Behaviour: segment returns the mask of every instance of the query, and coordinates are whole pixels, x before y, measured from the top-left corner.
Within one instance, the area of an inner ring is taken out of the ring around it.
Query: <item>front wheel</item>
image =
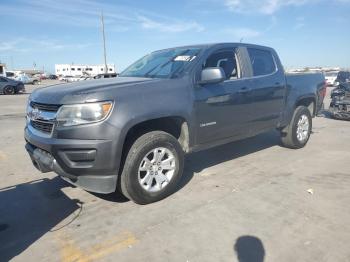
[[[5,86],[3,90],[3,93],[6,95],[14,95],[16,90],[15,89],[13,86]]]
[[[183,172],[184,158],[184,153],[178,141],[171,135],[162,131],[152,131],[141,136],[135,141],[128,152],[119,181],[119,189],[122,194],[136,203],[141,204],[146,204],[158,201],[170,195],[175,191]]]
[[[295,110],[290,124],[281,131],[281,136],[282,144],[286,147],[296,149],[304,147],[307,143],[310,137],[312,129],[312,117],[310,112],[307,107],[303,106],[298,106]]]

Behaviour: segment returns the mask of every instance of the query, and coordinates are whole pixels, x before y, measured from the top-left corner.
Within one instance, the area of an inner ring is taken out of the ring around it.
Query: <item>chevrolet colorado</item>
[[[303,148],[308,141],[312,128],[312,117],[316,115],[322,104],[325,92],[325,80],[323,74],[308,74],[286,75],[276,52],[271,48],[255,45],[239,43],[222,43],[181,47],[162,50],[151,53],[137,61],[125,70],[116,78],[86,81],[62,85],[39,88],[30,95],[27,107],[27,119],[25,131],[26,148],[35,167],[44,172],[54,171],[65,180],[92,192],[109,193],[119,190],[128,198],[139,204],[145,204],[160,200],[174,192],[183,173],[184,153],[196,151],[256,135],[269,130],[278,129],[281,134],[282,143],[288,148]]]

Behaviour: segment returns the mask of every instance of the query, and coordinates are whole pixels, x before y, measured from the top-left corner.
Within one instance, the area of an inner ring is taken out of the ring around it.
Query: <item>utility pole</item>
[[[104,23],[104,19],[103,12],[101,12],[101,18],[102,30],[103,40],[104,56],[104,73],[107,73],[108,71],[107,64],[106,51],[105,36]]]
[[[10,56],[11,64],[11,70],[15,70],[14,69],[13,56]]]

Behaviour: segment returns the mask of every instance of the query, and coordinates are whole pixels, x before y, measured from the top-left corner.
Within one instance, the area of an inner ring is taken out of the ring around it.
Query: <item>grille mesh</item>
[[[61,105],[49,104],[45,104],[33,102],[30,102],[30,104],[32,108],[36,108],[42,111],[55,112],[57,112]]]
[[[42,132],[47,133],[48,133],[48,134],[52,132],[53,127],[53,123],[45,121],[43,121],[31,120],[31,123],[32,127]]]

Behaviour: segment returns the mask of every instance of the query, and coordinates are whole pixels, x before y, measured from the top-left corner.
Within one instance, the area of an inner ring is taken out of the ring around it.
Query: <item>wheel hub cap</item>
[[[176,167],[176,161],[173,153],[168,149],[163,147],[159,147],[152,150],[145,155],[140,164],[138,171],[138,180],[140,184],[146,191],[151,192],[156,192],[161,190],[168,185],[173,177]]]
[[[296,132],[297,134],[297,138],[300,142],[304,142],[308,138],[309,134],[309,120],[307,116],[306,115],[302,115],[299,119],[297,124],[297,128]]]

